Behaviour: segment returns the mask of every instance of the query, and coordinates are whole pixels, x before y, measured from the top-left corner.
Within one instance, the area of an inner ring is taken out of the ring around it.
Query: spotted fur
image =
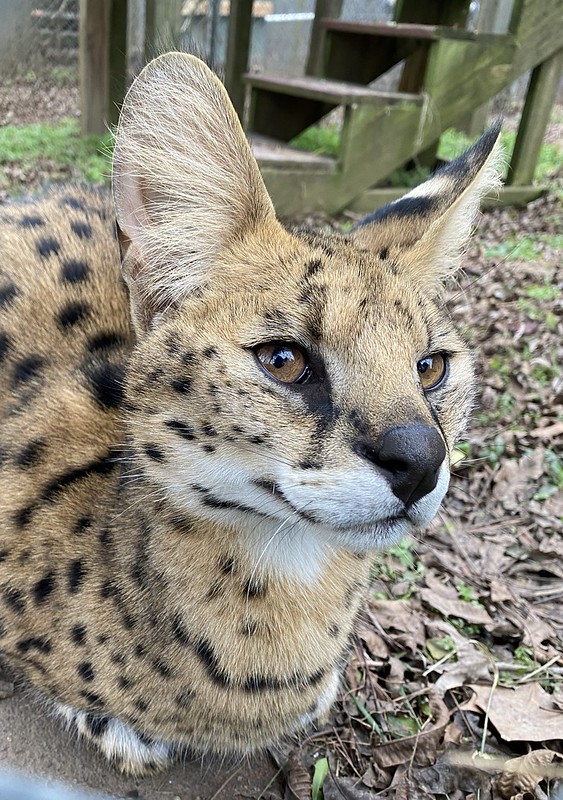
[[[116,138],[114,190],[122,260],[110,197],[85,186],[59,188],[34,201],[0,209],[0,643],[2,650],[78,732],[95,742],[110,760],[132,774],[163,767],[179,748],[248,754],[298,730],[329,711],[370,567],[368,553],[431,521],[448,485],[449,454],[468,416],[474,387],[471,357],[444,309],[439,288],[464,242],[482,193],[494,183],[496,129],[485,136],[466,156],[402,200],[377,213],[350,235],[289,231],[279,224],[231,105],[217,79],[194,57],[169,53],[146,67],[127,97]],[[391,489],[391,473],[374,465],[374,454],[386,433],[408,431],[415,462],[424,446],[415,439],[421,430],[441,454],[430,485],[410,504]],[[259,367],[255,347],[273,341],[297,343],[308,356],[311,379],[299,385],[284,385]],[[432,353],[448,353],[448,374],[435,392],[423,392],[416,364]]]

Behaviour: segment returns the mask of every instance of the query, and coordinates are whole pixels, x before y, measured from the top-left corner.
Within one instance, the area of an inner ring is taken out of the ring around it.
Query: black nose
[[[436,485],[439,469],[445,458],[446,450],[441,436],[435,428],[422,422],[387,429],[375,443],[361,442],[356,447],[356,452],[364,458],[373,463],[388,481],[395,496],[409,506],[433,490]]]

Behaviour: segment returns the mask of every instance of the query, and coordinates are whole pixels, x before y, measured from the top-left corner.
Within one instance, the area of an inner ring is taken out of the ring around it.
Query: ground
[[[551,179],[552,193],[525,208],[487,211],[464,260],[464,271],[449,289],[449,309],[478,352],[479,399],[444,508],[431,530],[379,557],[374,567],[372,588],[358,626],[352,661],[346,671],[342,699],[329,724],[289,750],[237,765],[186,763],[156,777],[136,781],[118,776],[90,749],[71,739],[19,686],[12,697],[9,678],[0,688],[0,761],[9,767],[31,771],[41,776],[141,800],[239,798],[254,800],[321,800],[320,784],[326,800],[362,800],[376,796],[393,800],[553,800],[563,798],[563,465],[561,459],[563,432],[562,319],[563,161]],[[0,90],[0,127],[77,115],[74,88],[44,85],[24,114],[12,88]],[[12,159],[3,172],[0,199],[51,179],[76,177],[72,166],[46,158],[32,163]],[[353,220],[345,216],[334,221],[317,217],[307,222],[346,229]],[[561,111],[548,131],[551,143],[561,145]]]

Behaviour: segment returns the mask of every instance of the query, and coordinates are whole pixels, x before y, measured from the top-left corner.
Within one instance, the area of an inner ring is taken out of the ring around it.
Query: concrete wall
[[[35,40],[31,13],[34,7],[34,0],[0,0],[0,74],[8,76],[16,72],[26,71],[26,67],[31,68],[31,57],[37,46]]]

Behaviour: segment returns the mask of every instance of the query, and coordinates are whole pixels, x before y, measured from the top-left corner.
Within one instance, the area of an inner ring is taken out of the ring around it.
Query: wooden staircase
[[[417,155],[435,146],[442,132],[495,95],[527,69],[550,69],[555,76],[562,63],[563,33],[561,0],[516,0],[507,35],[479,34],[464,28],[469,3],[464,0],[436,4],[442,14],[444,6],[449,6],[450,24],[441,24],[437,9],[428,11],[428,2],[404,0],[398,4],[399,21],[387,23],[350,22],[321,14],[339,0],[317,0],[317,12],[308,68],[309,74],[299,79],[252,73],[244,74],[248,97],[245,125],[269,190],[281,215],[324,210],[332,213],[359,203],[368,190]],[[340,148],[336,158],[303,153],[288,145],[297,134],[318,122],[336,108],[342,108],[343,124]],[[370,84],[398,63],[403,63],[398,91],[388,92],[373,88]],[[530,123],[545,127],[547,118]],[[432,12],[435,24],[424,21]],[[403,19],[406,13],[415,21]]]

